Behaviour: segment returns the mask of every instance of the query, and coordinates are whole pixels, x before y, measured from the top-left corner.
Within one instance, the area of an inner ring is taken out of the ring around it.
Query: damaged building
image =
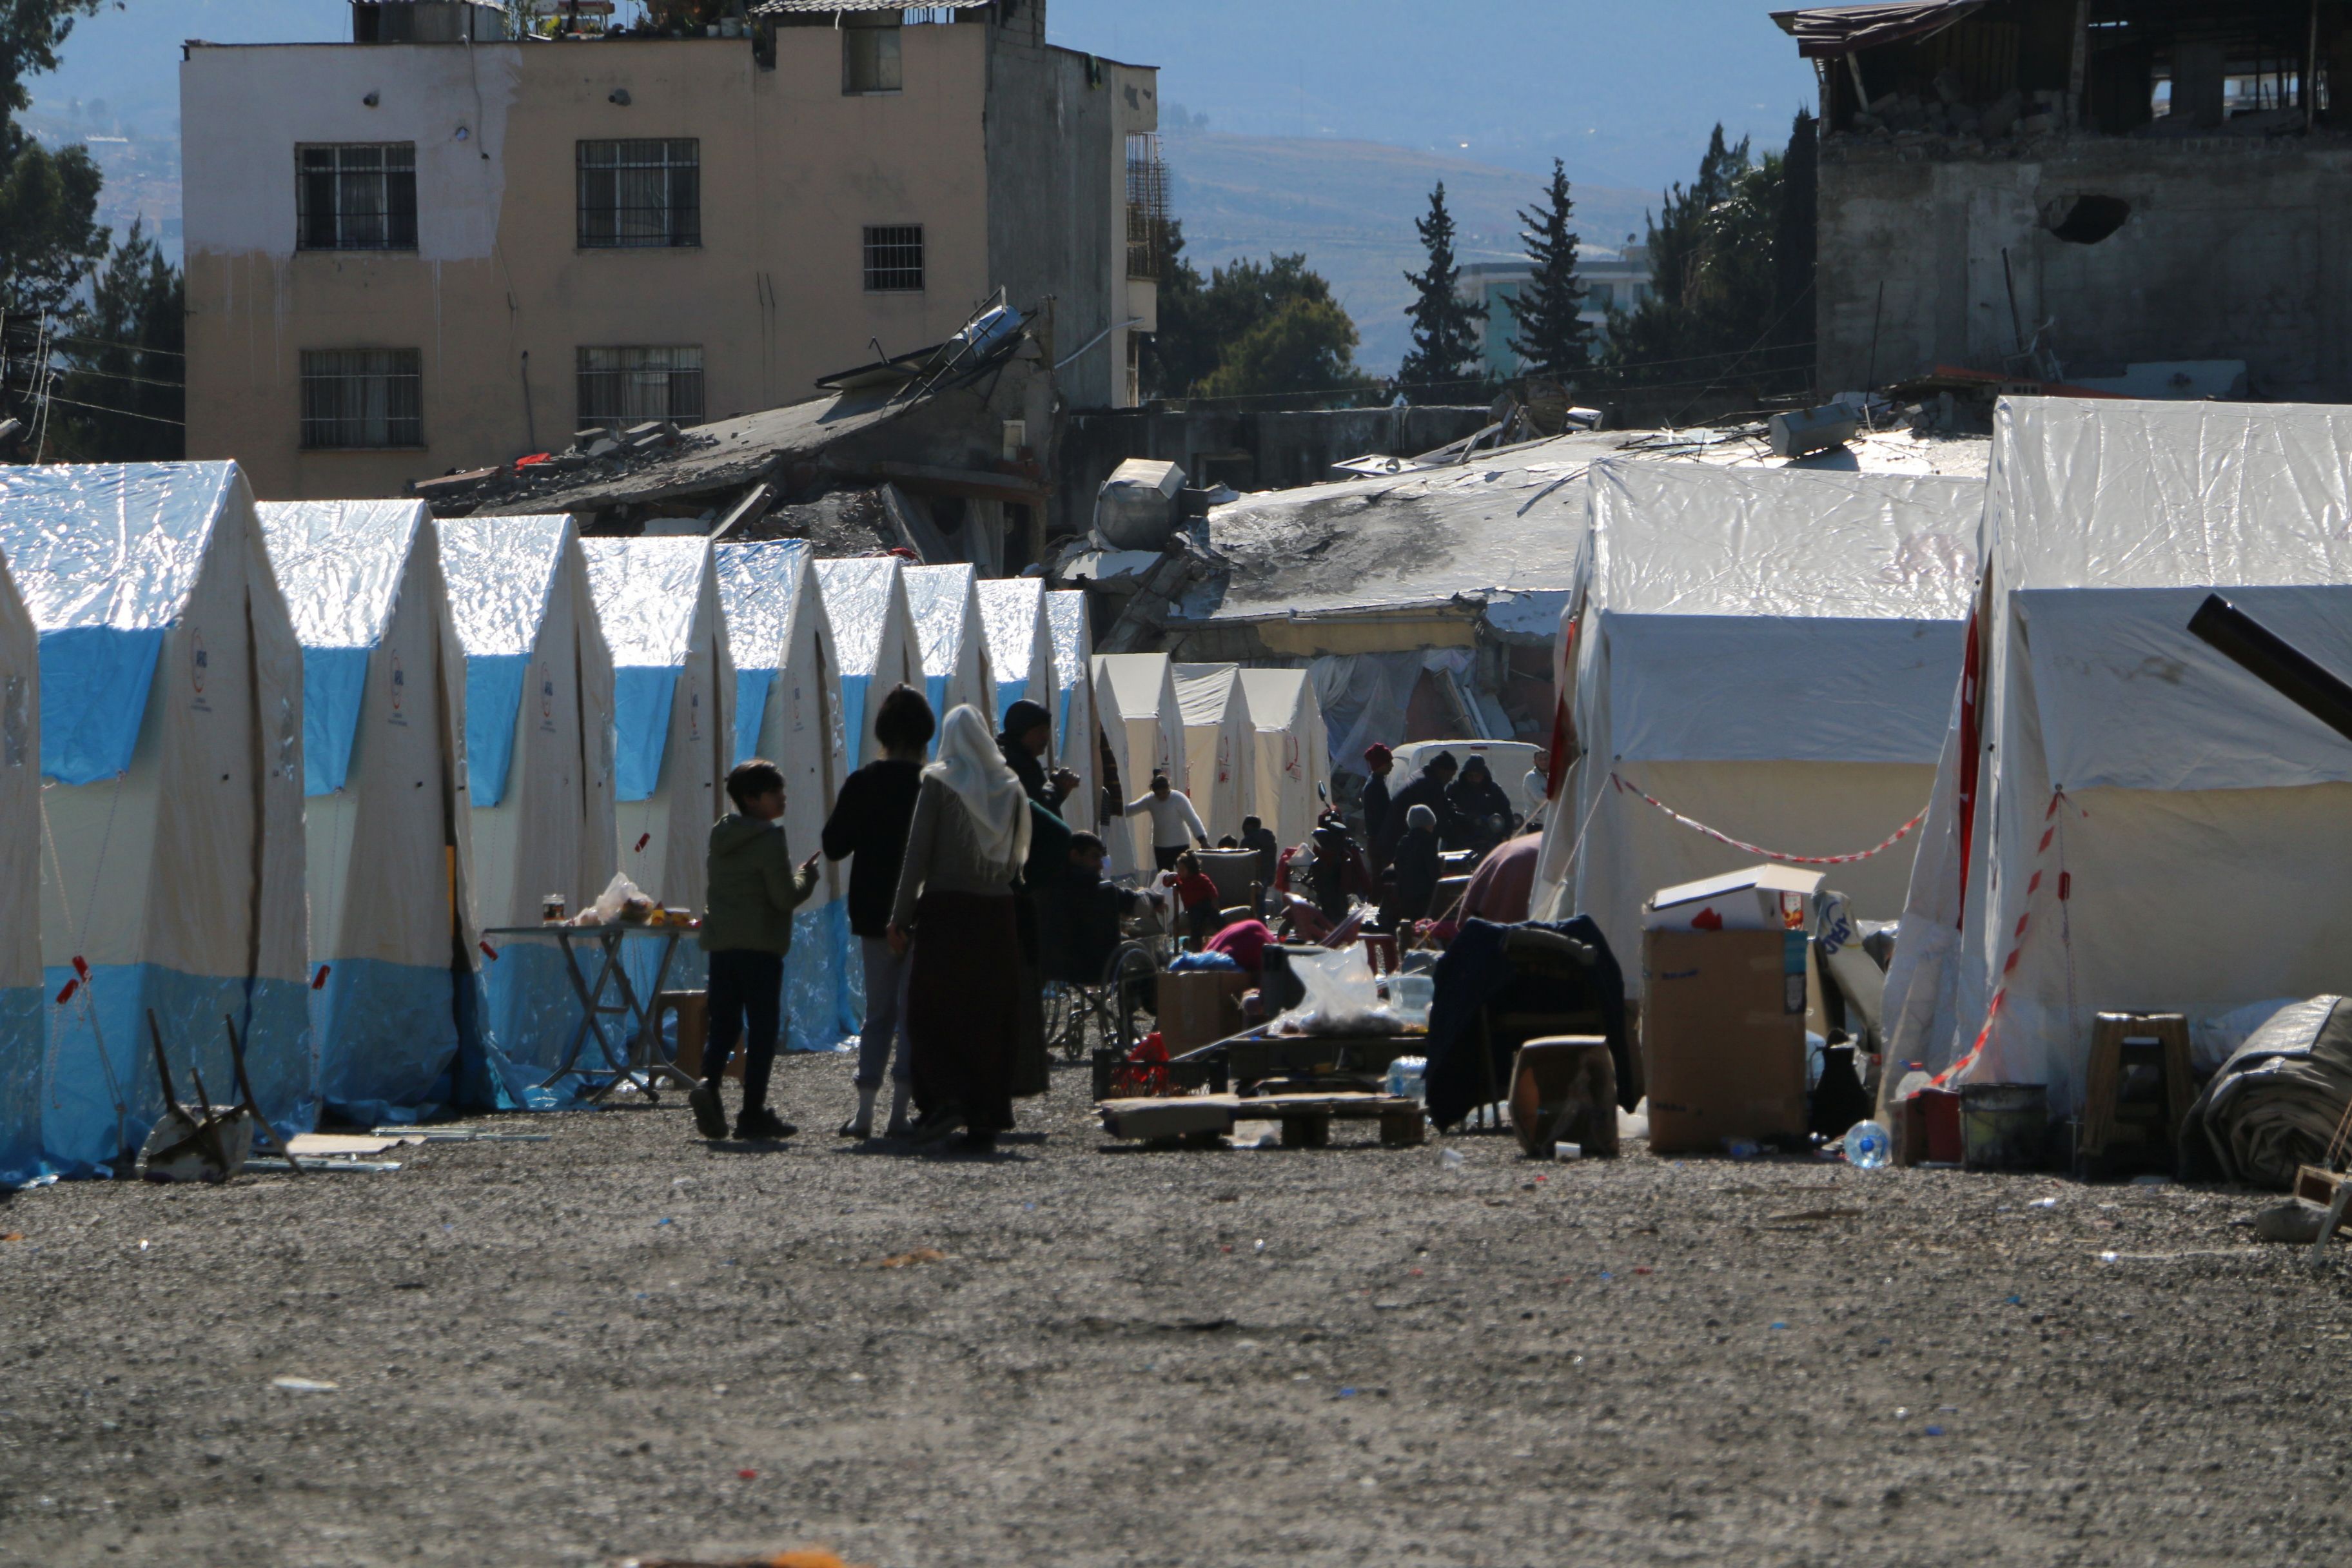
[[[1818,71],[1822,123],[1818,283],[1819,384],[1825,387],[1878,385],[1952,367],[1997,378],[2145,396],[2248,395],[2326,400],[2352,388],[2352,244],[2341,218],[2352,195],[2352,3],[2330,0],[1900,0],[1775,13]]]
[[[263,497],[397,495],[409,481],[566,449],[576,429],[721,421],[817,397],[819,375],[944,342],[1000,289],[1045,342],[1069,407],[1131,404],[1139,336],[1154,329],[1160,229],[1156,72],[1048,44],[1045,0],[960,0],[916,8],[866,0],[755,0],[714,36],[514,34],[499,7],[359,4],[350,44],[187,45],[181,73],[187,255],[187,449],[191,457],[235,456]]]

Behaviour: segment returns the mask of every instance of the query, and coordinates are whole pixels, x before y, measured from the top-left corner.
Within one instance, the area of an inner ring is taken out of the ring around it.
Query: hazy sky
[[[1508,167],[1540,168],[1559,154],[1579,181],[1649,188],[1688,175],[1715,121],[1763,143],[1782,141],[1794,110],[1814,100],[1813,75],[1766,15],[1780,0],[1048,0],[1054,42],[1161,68],[1163,100],[1208,116],[1213,130],[1255,135],[1337,135],[1450,151]],[[345,0],[121,0],[121,5],[79,25],[59,73],[30,83],[39,107],[54,112],[73,99],[100,99],[142,133],[169,133],[175,122],[179,41],[289,41],[348,37]]]

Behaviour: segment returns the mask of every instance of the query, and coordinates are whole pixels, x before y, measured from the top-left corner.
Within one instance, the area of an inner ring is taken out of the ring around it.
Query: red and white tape
[[[2028,934],[2033,928],[2032,900],[2042,886],[2044,875],[2043,864],[2058,829],[2057,814],[2065,798],[2063,791],[2054,791],[2045,815],[2045,828],[2037,847],[2035,867],[2026,890],[2026,906],[2014,925],[2009,951],[1999,972],[2000,980],[1990,1000],[1985,1018],[1968,1052],[1931,1080],[1933,1087],[1941,1088],[1976,1064],[1988,1042],[1990,1030],[2005,1001],[2010,980],[2021,959]],[[2063,903],[2071,894],[2070,877],[2061,868],[2056,896]]]
[[[1775,851],[1736,838],[1681,813],[1612,773],[1610,777],[1615,787],[1651,805],[1675,822],[1736,849],[1769,860],[1789,864],[1820,866],[1841,865],[1867,860],[1899,843],[1919,826],[1928,813],[1926,807],[1878,845],[1860,852],[1822,857],[1797,855]]]

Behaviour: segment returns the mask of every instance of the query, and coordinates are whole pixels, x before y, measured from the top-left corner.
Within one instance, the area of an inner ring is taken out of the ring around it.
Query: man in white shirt
[[[1152,844],[1157,870],[1163,872],[1173,871],[1178,856],[1197,840],[1203,848],[1208,846],[1207,831],[1187,795],[1173,790],[1168,777],[1162,773],[1153,773],[1147,794],[1123,806],[1124,815],[1147,810],[1152,822]]]

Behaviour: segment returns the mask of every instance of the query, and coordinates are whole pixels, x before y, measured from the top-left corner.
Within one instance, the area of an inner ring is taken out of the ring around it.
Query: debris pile
[[[561,453],[537,453],[498,467],[462,471],[410,483],[409,493],[429,503],[443,515],[461,515],[481,506],[523,501],[598,481],[618,479],[668,458],[718,445],[715,437],[686,431],[671,421],[660,419],[614,430],[599,426],[575,432],[572,446]]]

